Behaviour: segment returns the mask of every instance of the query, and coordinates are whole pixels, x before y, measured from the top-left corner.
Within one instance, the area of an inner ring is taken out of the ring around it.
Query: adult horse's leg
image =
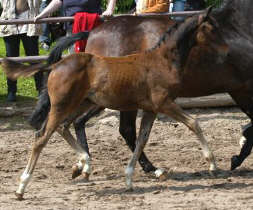
[[[246,126],[242,134],[243,135],[241,139],[241,140],[245,140],[242,145],[241,150],[239,155],[234,155],[231,159],[231,170],[233,170],[240,166],[243,162],[250,154],[252,150],[253,144],[253,128],[252,124],[253,114],[253,102],[252,98],[249,94],[239,93],[241,92],[237,93],[230,93],[231,97],[234,99],[237,104],[247,116],[251,119],[251,123]]]
[[[73,124],[74,124],[75,131],[77,138],[77,142],[81,145],[83,149],[85,149],[88,154],[89,154],[89,150],[88,145],[87,138],[85,130],[85,126],[87,121],[91,118],[100,113],[105,109],[101,107],[96,107],[92,109],[89,112],[85,113],[76,119]]]
[[[119,131],[121,135],[122,135],[131,151],[134,152],[136,143],[136,121],[137,111],[121,111],[120,114],[120,122]],[[154,172],[157,170],[148,159],[145,154],[146,153],[142,152],[139,159],[139,163],[145,172]]]

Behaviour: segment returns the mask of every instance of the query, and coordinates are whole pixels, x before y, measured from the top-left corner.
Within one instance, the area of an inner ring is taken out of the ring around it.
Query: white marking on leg
[[[133,177],[134,168],[132,167],[127,166],[126,171],[125,169],[126,179],[126,183],[127,189],[132,189],[132,175]]]
[[[157,169],[155,172],[155,176],[158,178],[163,174],[165,170],[163,169]]]
[[[81,153],[80,159],[78,164],[82,163],[81,164],[82,168],[81,168],[83,173],[87,173],[90,174],[91,172],[91,161],[90,156],[86,153],[82,154]]]
[[[214,156],[208,145],[206,140],[200,127],[196,119],[195,123],[196,129],[196,134],[198,137],[200,141],[203,152],[204,157],[209,161],[210,165],[209,169],[210,171],[214,171],[217,170],[217,166],[216,165]]]
[[[21,194],[23,195],[26,187],[28,184],[31,178],[31,174],[28,174],[26,169],[21,176],[20,179],[20,183],[17,191],[16,192],[16,193]]]
[[[242,149],[242,148],[246,142],[247,139],[243,136],[242,136],[239,141],[240,148]]]

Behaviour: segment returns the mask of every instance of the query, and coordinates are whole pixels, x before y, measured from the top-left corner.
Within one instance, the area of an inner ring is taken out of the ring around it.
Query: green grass
[[[34,81],[33,77],[29,78],[22,78],[18,79],[18,85],[17,97],[17,101],[21,103],[25,101],[33,101],[37,98],[37,94],[38,95],[36,90]],[[0,104],[1,104],[6,101],[7,90],[6,77],[1,68],[0,66]],[[3,39],[1,37],[0,39],[0,57],[5,57],[6,53]],[[20,48],[20,56],[25,56],[23,46],[21,41]],[[40,49],[39,55],[44,55],[48,54],[48,52],[44,50]]]

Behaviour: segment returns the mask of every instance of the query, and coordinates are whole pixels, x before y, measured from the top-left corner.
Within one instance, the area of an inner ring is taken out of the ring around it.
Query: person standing
[[[41,26],[34,24],[22,24],[18,25],[0,25],[0,37],[3,37],[4,42],[6,50],[6,57],[18,57],[20,48],[20,39],[22,41],[26,56],[35,56],[39,54],[38,43],[38,37],[41,32]],[[16,4],[17,0],[0,0],[1,6],[2,4],[3,10],[1,16],[1,20],[19,19],[23,19],[34,18],[39,12],[39,1],[28,0],[26,1],[27,5],[27,10],[18,14],[18,8],[16,8]],[[7,78],[7,84],[8,88],[7,101],[12,102],[16,101],[17,81],[14,81]],[[43,84],[43,74],[44,73],[40,72],[35,74],[34,78],[37,91],[40,92]]]
[[[101,0],[52,0],[48,6],[38,15],[34,18],[35,22],[40,19],[46,17],[53,12],[57,11],[60,7],[62,7],[64,16],[73,16],[77,13],[82,12],[102,14],[103,16],[111,16],[113,13],[116,4],[116,0],[108,0],[108,2],[107,9],[102,13],[101,4]],[[71,34],[72,34],[72,29],[73,23],[68,21],[65,25],[66,33],[67,31],[67,36]],[[69,50],[70,54],[74,52],[74,47]]]

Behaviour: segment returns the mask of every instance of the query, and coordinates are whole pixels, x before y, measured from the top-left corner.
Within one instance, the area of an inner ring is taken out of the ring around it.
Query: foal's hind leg
[[[90,163],[91,163],[90,155],[87,149],[83,147],[83,145],[79,142],[81,141],[76,141],[69,130],[69,127],[72,122],[83,113],[83,107],[87,112],[87,109],[92,108],[96,105],[93,104],[88,101],[84,101],[81,105],[79,109],[80,110],[77,110],[75,114],[72,114],[72,117],[65,121],[64,124],[57,129],[58,133],[63,137],[76,152],[79,157],[79,162],[72,167],[73,172],[72,173],[72,178],[76,178],[78,176],[82,174],[87,181],[91,172],[91,167]]]
[[[184,112],[177,104],[169,100],[168,99],[167,103],[164,103],[158,111],[159,112],[163,113],[173,118],[174,119],[183,123],[191,130],[196,134],[201,145],[203,154],[206,160],[210,163],[209,171],[213,176],[213,172],[217,169],[216,166],[215,159],[213,154],[209,148],[209,147],[206,140],[203,135],[202,131],[197,121],[185,113]]]
[[[141,119],[141,124],[137,141],[135,150],[134,151],[133,155],[127,167],[125,172],[126,174],[126,186],[128,190],[132,190],[132,178],[137,161],[139,158],[148,140],[151,129],[156,116],[157,115],[151,112],[145,112],[144,110],[142,120]]]
[[[65,123],[58,128],[57,131],[68,143],[75,151],[79,157],[79,162],[75,165],[72,168],[73,173],[72,174],[72,178],[75,178],[83,173],[83,175],[84,177],[87,181],[91,172],[90,157],[90,156],[74,138],[69,130],[69,127],[72,122],[73,121],[69,121],[71,122]]]
[[[46,145],[49,139],[61,121],[62,117],[62,116],[57,115],[57,111],[56,113],[53,108],[49,113],[49,117],[47,123],[46,123],[44,132],[42,136],[37,139],[36,140],[33,145],[31,154],[27,165],[25,169],[25,170],[20,178],[20,182],[17,192],[16,190],[16,195],[19,200],[22,200],[25,189],[28,184],[30,180],[35,167],[40,154],[42,150]]]

